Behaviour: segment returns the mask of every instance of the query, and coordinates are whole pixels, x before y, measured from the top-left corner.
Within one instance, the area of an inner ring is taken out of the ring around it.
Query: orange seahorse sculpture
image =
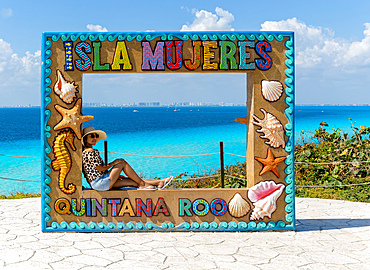
[[[65,188],[65,181],[66,177],[70,170],[71,166],[71,156],[65,143],[68,143],[74,152],[76,149],[73,142],[74,140],[74,135],[69,129],[68,131],[64,131],[60,133],[55,139],[53,147],[54,154],[56,159],[52,161],[52,166],[54,170],[59,171],[59,187],[64,193],[68,194],[72,194],[76,191],[76,186],[71,183],[68,185],[68,189]]]

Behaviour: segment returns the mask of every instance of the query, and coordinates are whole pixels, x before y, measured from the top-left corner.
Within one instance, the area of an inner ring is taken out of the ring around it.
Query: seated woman
[[[107,137],[106,133],[100,130],[96,130],[92,127],[86,127],[83,131],[82,142],[84,149],[82,154],[83,170],[86,179],[94,190],[103,191],[118,188],[130,186],[138,187],[138,189],[147,190],[163,189],[171,182],[173,178],[172,176],[164,179],[154,180],[145,180],[141,179],[128,163],[123,159],[117,159],[105,165],[99,153],[100,152],[92,147],[102,139],[106,139]],[[120,175],[122,171],[129,177],[125,177]]]

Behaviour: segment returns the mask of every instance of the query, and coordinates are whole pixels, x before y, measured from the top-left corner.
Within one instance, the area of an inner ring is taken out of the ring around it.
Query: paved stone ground
[[[297,232],[211,233],[73,233],[40,233],[40,198],[14,200],[0,200],[0,269],[104,269],[252,269],[336,269],[370,269],[370,204],[343,201],[296,198]]]

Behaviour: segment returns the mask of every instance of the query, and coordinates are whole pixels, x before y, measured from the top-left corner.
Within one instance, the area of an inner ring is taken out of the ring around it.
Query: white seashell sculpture
[[[250,210],[250,206],[248,202],[244,199],[243,199],[239,193],[236,193],[232,199],[230,201],[228,206],[230,215],[237,218],[245,216]]]
[[[253,124],[261,127],[262,128],[256,131],[259,132],[264,133],[264,136],[260,136],[261,138],[270,140],[265,143],[272,147],[277,148],[281,146],[284,148],[285,146],[284,134],[284,130],[283,126],[279,120],[273,115],[271,113],[267,113],[264,109],[260,109],[264,114],[264,119],[260,119],[256,116],[254,114],[252,115],[253,119],[252,122]]]
[[[276,101],[281,97],[283,90],[283,84],[278,81],[270,81],[262,80],[261,84],[262,86],[262,94],[265,99],[272,102],[275,101]]]
[[[255,220],[262,219],[265,217],[271,218],[272,213],[276,210],[276,202],[282,193],[285,187],[284,184],[277,184],[273,181],[265,181],[259,183],[248,190],[248,198],[253,202],[254,208],[250,216],[250,220]]]
[[[79,92],[75,89],[78,87],[74,85],[74,82],[71,83],[66,81],[63,76],[60,70],[57,70],[57,81],[54,87],[54,90],[56,94],[60,96],[60,97],[64,102],[68,104],[72,103],[74,97],[76,97],[76,95],[75,93]]]

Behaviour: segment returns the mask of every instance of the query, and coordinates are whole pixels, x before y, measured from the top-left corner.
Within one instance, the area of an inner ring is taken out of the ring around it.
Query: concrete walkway
[[[296,198],[297,232],[212,233],[50,233],[40,233],[40,198],[14,200],[0,200],[0,269],[118,269],[314,269],[362,269],[370,269],[370,204],[343,201]]]

